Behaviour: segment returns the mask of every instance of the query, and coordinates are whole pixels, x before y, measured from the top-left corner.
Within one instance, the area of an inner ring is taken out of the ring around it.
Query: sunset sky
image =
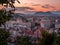
[[[60,0],[18,0],[22,3],[20,4],[19,5],[16,1],[15,5],[16,7],[20,7],[24,9],[26,9],[28,7],[29,8],[33,8],[32,11],[49,11],[60,10]]]

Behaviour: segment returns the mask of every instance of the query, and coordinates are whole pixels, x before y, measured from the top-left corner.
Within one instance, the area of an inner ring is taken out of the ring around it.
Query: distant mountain
[[[35,12],[34,16],[35,15],[36,15],[39,16],[37,15],[42,16],[60,16],[59,14],[55,14],[49,11],[47,12],[42,12],[38,11],[40,12]]]
[[[51,12],[47,11],[49,12],[39,12],[41,11],[34,13],[36,14],[51,14]]]
[[[20,13],[15,13],[14,16],[16,18],[24,16],[26,14]]]
[[[55,12],[49,12],[51,11],[46,12],[42,12],[38,11],[39,12],[36,12],[32,14],[31,15],[31,11],[29,14],[21,13],[16,13],[15,12],[14,17],[18,18],[16,17],[27,16],[60,16],[60,14],[56,13],[55,15]]]
[[[60,16],[60,14],[56,14],[51,12],[35,12],[34,14],[30,14],[29,12],[29,14],[19,13],[15,13],[14,15],[17,19],[17,17],[26,16]]]
[[[59,14],[60,16],[60,10],[58,11],[54,11],[51,13],[55,14]]]

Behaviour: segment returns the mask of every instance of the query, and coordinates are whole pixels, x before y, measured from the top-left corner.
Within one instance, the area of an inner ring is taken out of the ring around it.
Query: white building
[[[51,23],[51,20],[49,18],[45,17],[46,18],[42,18],[40,22],[42,28],[49,28]]]
[[[60,28],[60,24],[55,24],[55,28]]]
[[[10,21],[6,22],[5,26],[6,24],[6,29],[13,28],[14,28],[14,27],[19,29],[21,27],[25,28],[29,28],[31,25],[31,23],[30,22],[26,23],[22,22],[22,20],[18,20],[14,21]]]
[[[60,28],[60,24],[59,19],[56,19],[55,22],[55,28]]]

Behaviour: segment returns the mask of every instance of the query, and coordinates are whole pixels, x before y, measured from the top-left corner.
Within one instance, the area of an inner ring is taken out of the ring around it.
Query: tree
[[[20,3],[18,0],[0,0],[0,4],[4,5],[5,3],[7,8],[9,4],[10,8],[11,7],[15,8],[15,6],[13,5],[15,2],[16,1],[19,3]]]
[[[4,29],[0,29],[0,45],[7,45],[7,39],[9,36],[10,35],[8,31],[7,33]]]
[[[56,38],[56,41],[54,45],[60,45],[60,36]]]
[[[7,39],[9,36],[9,32],[6,31],[5,26],[5,22],[10,20],[12,16],[13,13],[12,10],[9,10],[7,13],[6,9],[1,9],[0,12],[0,26],[3,25],[4,25],[4,29],[1,29],[0,27],[0,45],[7,45]],[[6,4],[6,8],[9,6],[13,8],[14,8],[14,12],[15,10],[15,6],[13,5],[15,1],[16,0],[0,0],[0,5],[1,3],[3,7],[5,3]],[[17,0],[17,1],[18,1],[19,0]]]
[[[7,12],[9,13],[7,14],[6,10],[0,10],[0,27],[3,23],[3,26],[7,20],[8,22],[12,17],[12,12],[11,11]]]
[[[10,20],[12,16],[13,13],[15,13],[11,11],[13,10],[9,10],[8,12],[4,9],[5,10],[1,9],[0,12],[0,27],[2,23],[4,25],[6,21]],[[14,7],[14,12],[15,10],[15,6],[13,5],[15,2],[15,0],[0,0],[0,5],[1,3],[3,7],[5,3],[7,5],[6,9],[8,7],[8,3],[13,9]],[[20,2],[17,0],[18,4]]]
[[[31,41],[31,37],[27,36],[21,36],[23,37],[18,37],[16,41],[16,45],[34,45]]]
[[[56,35],[57,37],[56,33],[52,32],[54,33],[49,33],[46,31],[42,31],[41,34],[42,32],[42,37],[40,41],[41,43],[41,45],[54,45],[55,39],[56,41]]]

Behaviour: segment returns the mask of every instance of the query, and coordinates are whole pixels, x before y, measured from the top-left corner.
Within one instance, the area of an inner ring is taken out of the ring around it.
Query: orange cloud
[[[18,7],[30,7],[35,9],[32,11],[45,11],[43,12],[48,11],[59,10],[60,10],[60,6],[59,5],[55,6],[51,5],[53,6],[49,5],[43,5],[39,4],[29,3],[20,4],[16,3],[15,6]],[[44,8],[43,9],[43,7],[44,7]],[[56,9],[55,10],[55,8],[56,8]]]
[[[34,6],[32,7],[36,10],[33,11],[41,11],[45,12],[48,11],[52,11],[54,9],[50,8],[43,8],[40,6]]]

